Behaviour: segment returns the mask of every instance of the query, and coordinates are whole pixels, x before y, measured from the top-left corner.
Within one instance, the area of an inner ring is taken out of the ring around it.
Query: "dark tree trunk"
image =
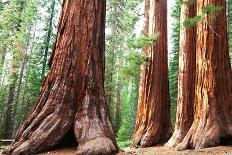
[[[26,66],[25,71],[26,73],[25,72],[25,76],[26,74],[25,79],[23,87],[22,97],[22,101],[19,109],[18,120],[16,123],[16,129],[17,129],[24,119],[25,118],[25,114],[26,110],[23,109],[26,109],[28,107],[28,103],[26,101],[25,103],[25,98],[28,81],[28,77],[30,72],[30,59],[28,56],[27,60],[28,58],[29,62],[26,62],[28,63],[24,65],[26,65],[25,68]]]
[[[13,125],[14,125],[13,131],[15,134],[15,131],[19,124],[18,120],[20,121],[21,119],[19,118],[23,115],[20,114],[19,116],[19,113],[17,113],[16,107],[20,107],[21,106],[17,104],[19,104],[19,99],[21,91],[22,84],[23,80],[23,78],[25,67],[27,63],[28,59],[28,55],[26,55],[28,54],[24,55],[23,62],[21,67],[19,76],[17,86],[18,84],[16,94],[14,101],[15,108],[14,109],[14,114],[16,115],[17,121],[15,118],[14,121]],[[23,104],[25,104],[25,102],[20,103]]]
[[[118,132],[120,128],[121,120],[120,114],[121,104],[121,91],[122,87],[121,84],[121,80],[122,80],[119,74],[121,65],[123,65],[123,57],[122,53],[123,49],[121,46],[118,52],[119,54],[119,56],[118,61],[116,67],[117,72],[116,75],[116,95],[115,110],[115,131]]]
[[[175,130],[171,138],[165,145],[165,146],[169,147],[173,147],[175,146],[182,141],[192,124],[193,120],[194,101],[195,93],[195,81],[196,47],[196,43],[195,39],[196,33],[196,28],[197,27],[193,26],[190,28],[186,28],[184,25],[184,21],[189,18],[193,18],[196,14],[196,8],[196,3],[184,1],[185,2],[181,5],[180,28],[180,41],[179,62],[178,85],[177,108],[176,121]]]
[[[12,138],[13,134],[14,126],[15,108],[16,108],[14,103],[15,99],[16,84],[17,84],[18,77],[20,65],[20,59],[21,57],[19,53],[17,55],[17,52],[11,52],[13,53],[13,57],[12,62],[10,67],[10,71],[9,76],[7,79],[9,87],[8,91],[8,95],[6,101],[6,105],[7,109],[5,115],[5,137],[8,138]],[[7,36],[11,37],[15,35],[16,35],[16,33],[20,31],[21,24],[22,20],[20,18],[19,21],[15,24],[15,28],[10,32],[13,32],[13,34],[7,34]],[[19,14],[22,13],[23,9],[25,5],[25,2],[21,1],[20,1],[18,5],[19,5],[18,11]],[[4,49],[6,49],[9,47],[13,48],[17,48],[15,44],[13,42],[12,46],[9,46],[9,44],[4,45]],[[7,51],[3,51],[2,60],[6,61],[5,60],[6,54]],[[4,65],[4,61],[1,65],[2,68]],[[19,15],[18,18],[20,17]]]
[[[8,50],[4,49],[1,51],[1,55],[0,68],[0,79],[3,73],[3,69],[5,61],[7,51]]]
[[[140,86],[137,116],[136,120],[136,124],[132,138],[133,143],[132,146],[136,147],[140,146],[142,147],[146,147],[166,142],[170,137],[172,133],[170,118],[170,101],[169,97],[168,74],[168,63],[167,40],[167,0],[146,0],[145,9],[145,32],[149,35],[154,35],[157,31],[159,34],[158,42],[154,45],[146,47],[144,51],[148,57],[148,61],[149,61],[147,65],[142,66],[142,70],[140,82]]]
[[[120,115],[121,99],[121,85],[119,81],[119,75],[117,75],[116,84],[116,95],[115,110],[115,131],[118,132],[120,128]]]
[[[189,148],[197,148],[195,149],[210,147],[218,145],[223,143],[223,140],[232,136],[232,95],[231,97],[232,89],[231,68],[229,60],[228,42],[227,35],[226,8],[226,0],[197,0],[197,11],[198,15],[201,14],[201,9],[207,6],[223,6],[223,10],[218,12],[218,15],[212,14],[208,14],[203,21],[197,24],[197,29],[196,64],[196,84],[194,116],[194,120],[192,126],[183,140],[178,146],[177,144],[177,150],[181,150]]]
[[[117,30],[116,25],[117,27],[118,21],[116,20],[109,20],[108,22],[110,23],[109,27],[111,30],[111,40],[109,43],[108,48],[108,52],[107,56],[106,63],[108,66],[106,69],[106,75],[105,73],[106,81],[105,86],[107,103],[109,107],[110,116],[113,122],[113,123],[115,127],[115,107],[113,98],[114,96],[114,75],[116,54],[115,52],[117,40]],[[114,4],[109,4],[110,8],[110,12],[113,12],[108,16],[112,16],[113,14],[113,13],[117,12],[117,8],[118,6]]]
[[[25,118],[25,115],[28,115],[24,112],[28,112],[30,110],[25,110],[23,109],[27,109],[31,106],[28,105],[28,102],[25,102],[25,98],[28,84],[28,78],[30,73],[31,61],[31,56],[34,54],[32,53],[34,48],[35,44],[34,40],[36,39],[35,36],[35,32],[37,31],[33,30],[34,32],[31,38],[32,45],[30,46],[31,48],[29,50],[29,54],[26,54],[24,58],[25,63],[23,68],[21,68],[21,73],[22,73],[21,75],[23,76],[23,73],[25,69],[25,74],[24,83],[22,87],[23,87],[22,98],[21,105],[19,105],[18,120],[15,125],[17,127],[14,129],[17,129],[22,122],[22,120],[26,119]],[[16,97],[16,99],[18,98],[19,100],[19,96],[20,92],[17,93],[18,97]],[[35,29],[37,25],[35,25],[34,27]],[[21,89],[21,86],[20,87]]]
[[[113,106],[114,108],[113,101],[113,73],[115,62],[115,37],[113,34],[112,39],[112,41],[109,48],[109,56],[107,60],[108,66],[109,64],[108,70],[106,70],[106,81],[107,81],[105,86],[106,94],[106,98],[109,109],[111,119],[115,118],[114,117],[114,113]],[[115,33],[115,26],[112,26],[112,33]]]
[[[114,132],[110,121],[108,115],[103,85],[104,80],[105,44],[105,0],[91,1],[93,0],[64,0],[62,12],[58,29],[57,38],[49,64],[51,68],[45,80],[40,96],[34,109],[25,122],[21,126],[18,131],[14,141],[8,149],[3,153],[8,154],[34,154],[50,148],[60,143],[69,130],[73,128],[78,145],[77,150],[77,154],[111,154],[117,152],[117,147]]]
[[[6,102],[6,106],[5,121],[5,127],[4,131],[5,133],[4,137],[8,139],[12,138],[13,134],[14,122],[14,107],[15,109],[13,102],[14,102],[16,86],[17,81],[17,77],[16,73],[12,73],[10,82],[9,87],[8,94]]]
[[[50,43],[52,32],[53,20],[55,13],[55,5],[56,1],[54,0],[53,0],[51,6],[51,13],[50,15],[48,28],[47,37],[45,41],[45,47],[43,59],[42,75],[42,80],[44,80],[46,69],[47,65],[48,53]]]
[[[23,59],[23,61],[20,71],[19,78],[18,87],[16,92],[15,103],[17,106],[18,102],[21,89],[22,82],[23,78],[24,70],[25,70],[25,66],[28,60],[28,56],[26,54]]]

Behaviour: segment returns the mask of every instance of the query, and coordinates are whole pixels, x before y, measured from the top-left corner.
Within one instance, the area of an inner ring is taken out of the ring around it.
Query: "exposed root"
[[[176,150],[181,151],[181,150],[190,149],[200,149],[217,146],[218,145],[220,144],[220,139],[222,135],[221,130],[219,125],[217,124],[215,124],[209,123],[204,126],[198,126],[195,124],[193,124],[193,125],[189,131],[186,136],[181,143],[176,146]]]
[[[154,141],[159,141],[157,140],[158,136],[156,137],[150,132],[146,132],[142,138],[141,138],[139,146],[144,147],[142,148],[151,146],[156,142]]]
[[[68,131],[73,123],[71,122],[73,122],[70,117],[70,119],[66,119],[58,118],[60,116],[56,115],[52,115],[45,119],[38,127],[38,128],[33,131],[32,130],[27,132],[27,134],[22,134],[23,136],[21,137],[19,141],[15,141],[8,149],[3,152],[3,154],[10,155],[32,154],[34,154],[43,151],[52,147],[58,144],[62,139]]]
[[[47,96],[46,93],[42,93],[40,98],[35,108],[26,121],[22,124],[17,132],[15,139],[11,146],[4,151],[3,150],[3,154],[10,155],[30,154],[34,154],[45,150],[53,147],[59,143],[69,130],[72,126],[74,121],[76,111],[75,104],[73,104],[73,99],[72,94],[65,93],[65,91],[70,92],[66,88],[62,89],[61,90],[62,84],[61,87],[56,89],[56,94],[52,89]],[[48,95],[51,95],[51,98],[54,98],[54,100],[48,99]],[[63,96],[62,100],[61,97],[55,98],[57,94],[58,95]],[[45,87],[44,90],[50,89]]]
[[[136,135],[135,133],[132,140],[133,142],[131,146],[132,147],[148,147],[159,144],[162,144],[168,141],[168,140],[172,134],[172,132],[171,128],[167,129],[160,130],[163,128],[156,126],[156,128],[148,129],[150,130],[145,130],[146,132],[142,134],[142,132],[138,132],[143,128],[138,129]],[[163,132],[164,131],[166,132]]]
[[[177,146],[180,142],[181,143],[185,136],[187,132],[188,131],[183,131],[182,129],[179,129],[175,130],[172,136],[165,145],[165,147],[169,148]]]

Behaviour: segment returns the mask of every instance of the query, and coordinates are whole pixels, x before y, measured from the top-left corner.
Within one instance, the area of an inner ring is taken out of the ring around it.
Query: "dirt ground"
[[[154,147],[139,149],[135,149],[125,148],[124,151],[126,152],[121,152],[116,155],[232,155],[232,146],[221,146],[204,149],[198,150],[190,150],[180,151],[176,151],[173,149],[168,149],[162,146],[156,146],[158,147]],[[59,149],[52,151],[47,152],[39,154],[37,155],[74,155],[75,153],[75,148],[65,148],[63,149]],[[0,152],[0,154],[1,155],[1,153],[2,149]]]
[[[135,149],[125,148],[124,151],[126,152],[121,152],[116,155],[171,155],[211,155],[232,155],[232,146],[221,146],[210,148],[199,150],[191,150],[179,151],[175,151],[175,149],[168,149],[162,146],[157,146],[159,147],[154,147],[139,149]],[[67,149],[62,149],[50,152],[39,154],[40,155],[74,155],[75,153],[75,148],[71,148]]]
[[[222,146],[210,148],[198,150],[191,150],[179,151],[175,151],[175,149],[168,149],[163,146],[156,146],[158,147],[154,147],[139,149],[125,149],[126,155],[128,154],[129,155],[171,155],[169,154],[174,155],[221,155],[225,154],[228,155],[232,155],[232,146]]]

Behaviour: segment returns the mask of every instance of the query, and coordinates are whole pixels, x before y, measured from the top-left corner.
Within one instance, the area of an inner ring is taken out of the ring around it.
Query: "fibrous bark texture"
[[[111,123],[108,116],[103,85],[104,78],[105,44],[105,0],[91,1],[93,0],[64,0],[62,12],[58,29],[57,38],[49,64],[51,68],[46,78],[38,101],[34,109],[25,122],[21,126],[18,131],[14,141],[9,148],[3,153],[12,155],[25,154],[34,154],[56,146],[64,137],[71,128],[74,130],[78,146],[77,149],[77,154],[111,154],[116,152],[117,148],[114,134]]]
[[[167,11],[167,0],[146,0],[145,5],[145,31],[148,35],[154,35],[155,33],[159,33],[159,38],[155,45],[145,47],[144,52],[148,57],[148,63],[142,66],[140,81],[140,85],[138,107],[136,122],[136,124],[132,138],[133,143],[132,146],[135,147],[146,147],[166,142],[170,137],[172,133],[171,125],[170,120],[170,105],[168,79],[168,72],[167,39],[167,23],[166,19]]]
[[[229,59],[228,44],[227,36],[226,7],[226,0],[197,0],[197,12],[199,16],[201,13],[201,8],[208,6],[223,6],[223,9],[215,14],[207,14],[204,20],[197,24],[197,41],[196,54],[196,80],[194,118],[193,124],[185,137],[181,143],[177,146],[177,150],[182,150],[188,148],[202,148],[214,146],[218,145],[223,142],[223,139],[228,137],[232,135],[232,95],[231,97],[232,90],[231,71]]]
[[[196,15],[195,13],[196,7],[195,2],[190,2],[187,0],[181,5],[180,28],[180,35],[181,33],[180,40],[179,61],[178,84],[177,108],[177,109],[175,129],[173,134],[169,141],[164,145],[167,147],[173,147],[175,146],[182,141],[185,136],[190,128],[192,124],[193,120],[194,100],[195,94],[195,79],[196,49],[196,38],[196,28],[197,27],[193,26],[190,28],[185,27],[184,23],[186,19],[191,18],[192,18]]]

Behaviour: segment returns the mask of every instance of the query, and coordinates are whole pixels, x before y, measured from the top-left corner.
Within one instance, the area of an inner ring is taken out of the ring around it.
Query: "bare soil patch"
[[[166,148],[163,146],[156,146],[158,147],[140,148],[136,149],[126,148],[123,150],[126,152],[121,152],[116,155],[171,155],[169,154],[174,155],[224,155],[224,154],[228,155],[232,155],[232,146],[221,146],[203,149],[197,150],[191,150],[179,151],[175,151],[175,149],[170,149]],[[76,148],[65,148],[63,149],[58,149],[54,151],[51,151],[40,154],[38,155],[74,155],[75,153]]]
[[[162,146],[156,146],[158,147],[140,148],[136,149],[126,148],[123,150],[126,152],[121,152],[116,155],[232,155],[232,146],[221,146],[203,149],[197,150],[191,150],[179,151],[175,151],[175,149],[169,149]],[[52,151],[48,151],[43,153],[37,154],[40,155],[75,155],[76,148],[61,148]],[[1,151],[0,149],[0,155],[1,153],[2,149]]]

